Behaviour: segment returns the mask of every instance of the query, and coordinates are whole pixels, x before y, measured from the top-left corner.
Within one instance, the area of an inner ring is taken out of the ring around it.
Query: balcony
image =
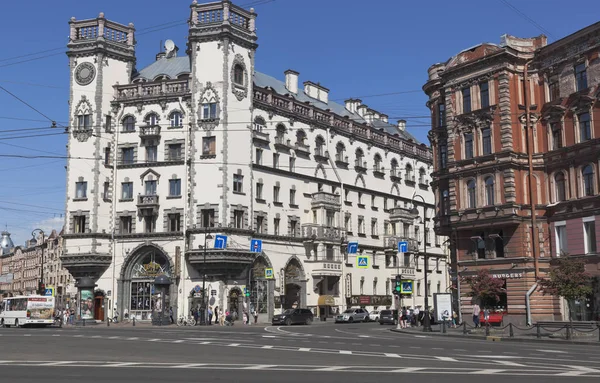
[[[309,156],[310,154],[310,149],[309,145],[307,145],[301,142],[296,142],[294,148],[295,149],[297,154],[305,156]]]
[[[326,207],[329,208],[334,208],[337,210],[339,210],[341,206],[340,197],[339,195],[321,191],[322,192],[312,193],[311,207],[314,208]]]
[[[270,142],[270,137],[268,133],[260,132],[262,131],[253,130],[252,133],[252,137],[254,142],[257,142],[265,144],[269,144]]]
[[[407,174],[406,178],[405,179],[405,183],[408,185],[414,186],[415,184],[415,175],[413,174]]]
[[[384,169],[383,167],[376,165],[374,165],[373,170],[373,175],[378,178],[383,178],[385,174]]]
[[[189,87],[188,80],[167,80],[169,81],[132,84],[124,85],[118,85],[114,87],[116,101],[124,102],[151,98],[166,97],[177,97],[189,94]]]
[[[149,139],[153,138],[157,138],[161,136],[160,135],[161,129],[159,125],[148,125],[140,127],[139,134],[141,138]]]
[[[323,241],[335,242],[339,243],[342,238],[343,229],[336,227],[317,224],[302,224],[302,237],[308,240]]]
[[[367,169],[367,162],[365,161],[363,162],[362,160],[358,159],[355,162],[355,170],[360,173],[366,173]]]
[[[138,200],[137,205],[139,212],[143,215],[154,215],[158,214],[159,202],[159,195],[138,195]]]
[[[399,207],[393,207],[390,211],[390,219],[392,222],[403,221],[401,222],[413,223],[416,217],[410,210],[410,209]]]
[[[390,173],[390,180],[393,182],[400,182],[401,180],[401,173],[394,169],[392,169]]]
[[[336,155],[336,161],[335,159],[336,164],[339,168],[348,169],[349,164],[349,160],[348,156],[346,156]]]
[[[292,148],[291,141],[290,139],[286,139],[285,136],[276,136],[275,139],[275,147],[277,150],[284,151],[288,151]]]
[[[312,270],[311,273],[314,276],[342,276],[342,263],[340,259],[319,259],[314,261],[305,261],[305,263],[310,264]]]
[[[323,150],[322,146],[321,148],[315,148],[314,157],[315,160],[319,162],[326,163],[329,161],[328,152]]]

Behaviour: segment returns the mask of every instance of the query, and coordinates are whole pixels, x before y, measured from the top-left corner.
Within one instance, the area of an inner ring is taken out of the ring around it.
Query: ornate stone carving
[[[211,82],[207,82],[205,87],[201,90],[202,92],[200,98],[200,104],[198,108],[198,127],[208,132],[209,132],[216,128],[220,122],[219,115],[219,111],[220,99],[217,91],[214,87]],[[213,103],[217,105],[216,116],[207,118],[203,115],[204,111],[203,104],[213,104]]]
[[[75,80],[79,85],[84,86],[90,84],[94,79],[96,75],[96,70],[93,64],[85,62],[78,65],[75,70]]]
[[[92,105],[84,94],[75,108],[75,112],[71,126],[73,126],[73,135],[78,141],[83,142],[87,141],[91,137],[93,130],[93,112]],[[79,121],[79,116],[85,119],[86,118],[82,116],[87,116],[88,121],[83,123]]]
[[[239,101],[240,101],[247,97],[248,91],[248,72],[242,55],[238,53],[235,56],[232,64],[230,77],[232,85],[231,88],[233,93]],[[243,70],[243,84],[237,84],[234,80],[234,74],[236,66],[240,66]]]

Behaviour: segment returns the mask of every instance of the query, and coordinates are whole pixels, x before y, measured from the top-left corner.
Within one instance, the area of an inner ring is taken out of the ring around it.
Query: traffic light
[[[250,292],[248,288],[246,287],[244,287],[244,292],[243,292],[245,297],[249,297],[250,296]]]
[[[41,281],[39,281],[38,286],[38,291],[39,295],[43,295],[45,292],[45,284]]]
[[[401,291],[401,275],[396,275],[395,280],[395,284],[393,292],[394,295],[400,295]]]

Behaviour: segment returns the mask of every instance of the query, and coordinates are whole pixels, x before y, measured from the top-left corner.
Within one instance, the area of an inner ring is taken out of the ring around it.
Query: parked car
[[[364,309],[360,308],[352,308],[346,310],[342,313],[335,317],[335,322],[337,323],[342,322],[346,322],[350,323],[359,321],[364,322],[368,321],[369,315],[368,311]]]
[[[380,325],[388,324],[397,325],[398,323],[398,310],[381,310],[379,316],[379,321]]]
[[[314,321],[314,316],[311,310],[305,309],[286,309],[282,314],[274,315],[272,321],[272,325],[283,324],[288,326],[294,324],[304,324],[309,325]]]
[[[372,321],[379,321],[380,310],[374,310],[369,313],[369,320]]]

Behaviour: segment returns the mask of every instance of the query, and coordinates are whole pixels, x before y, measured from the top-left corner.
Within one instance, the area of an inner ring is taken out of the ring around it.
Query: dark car
[[[397,325],[398,321],[398,310],[381,310],[379,316],[379,321],[380,325],[389,324]]]
[[[286,309],[282,314],[278,315],[274,315],[272,322],[273,325],[282,324],[286,325],[299,324],[304,324],[308,325],[313,322],[314,316],[311,310],[305,309]]]

